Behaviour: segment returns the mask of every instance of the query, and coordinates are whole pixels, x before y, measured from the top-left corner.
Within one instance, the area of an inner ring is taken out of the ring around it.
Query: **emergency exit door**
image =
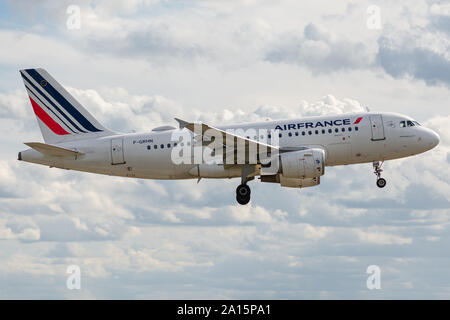
[[[112,165],[123,164],[125,163],[123,145],[123,140],[124,139],[121,138],[117,139],[112,139],[111,142],[111,161]]]
[[[383,122],[382,115],[374,115],[370,116],[371,125],[372,137],[372,141],[384,140],[385,138],[385,134]]]

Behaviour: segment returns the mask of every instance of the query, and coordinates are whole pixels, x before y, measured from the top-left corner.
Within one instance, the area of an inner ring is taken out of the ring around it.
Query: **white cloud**
[[[13,91],[6,94],[4,93],[0,93],[0,118],[20,118],[22,119],[30,117],[29,112],[27,101],[27,96],[24,90],[17,89]]]
[[[412,238],[407,238],[391,234],[381,233],[383,232],[355,230],[358,236],[361,241],[371,243],[382,245],[405,245],[410,244],[413,242]]]
[[[266,60],[273,62],[285,62],[303,65],[318,73],[325,73],[340,70],[366,68],[370,67],[373,63],[375,59],[375,52],[371,52],[363,42],[357,42],[345,39],[336,39],[329,31],[321,29],[314,24],[308,24],[305,28],[302,35],[295,33],[281,37],[280,44],[277,45],[266,54]]]

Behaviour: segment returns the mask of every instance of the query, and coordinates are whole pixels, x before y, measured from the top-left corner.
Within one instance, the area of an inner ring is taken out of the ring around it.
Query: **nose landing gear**
[[[383,171],[381,168],[384,162],[375,161],[373,162],[374,172],[377,177],[377,181],[376,183],[379,188],[383,188],[385,187],[387,183],[385,179],[383,178],[381,178],[381,172]]]
[[[380,178],[376,180],[378,181],[376,182],[378,187],[380,188],[384,188],[385,187],[387,183],[385,179],[384,178]]]

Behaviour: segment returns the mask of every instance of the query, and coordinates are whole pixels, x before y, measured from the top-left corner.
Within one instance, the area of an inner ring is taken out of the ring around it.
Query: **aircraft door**
[[[116,139],[112,139],[111,142],[111,163],[112,165],[123,164],[125,163],[123,145],[123,140],[122,138],[118,138]]]
[[[372,141],[377,141],[386,139],[385,138],[385,134],[383,122],[382,115],[374,115],[370,116],[370,117],[372,136]]]

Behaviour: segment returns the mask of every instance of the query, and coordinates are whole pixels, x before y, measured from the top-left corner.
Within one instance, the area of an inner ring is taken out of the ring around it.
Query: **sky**
[[[327,1],[262,0],[222,1],[114,0],[52,1],[0,0],[0,179],[0,299],[450,299],[450,283],[450,5],[448,1],[417,0]],[[97,119],[112,129],[123,132],[146,131],[161,125],[177,125],[173,117],[219,125],[260,120],[365,111],[396,112],[408,115],[441,135],[440,146],[420,156],[385,162],[383,176],[389,181],[385,189],[377,189],[371,164],[327,168],[319,186],[298,190],[252,181],[252,200],[248,206],[237,206],[234,193],[239,180],[165,181],[137,180],[61,170],[17,161],[17,153],[27,148],[22,142],[43,141],[18,70],[43,67],[72,93]],[[379,266],[381,289],[367,288],[368,266]],[[68,266],[79,266],[81,289],[68,289]]]

